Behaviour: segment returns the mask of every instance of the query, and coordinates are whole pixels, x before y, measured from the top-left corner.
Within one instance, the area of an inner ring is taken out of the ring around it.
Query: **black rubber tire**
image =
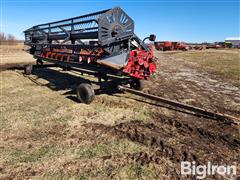
[[[89,104],[94,100],[95,94],[95,93],[91,85],[86,83],[84,83],[80,84],[77,88],[77,93],[76,91],[77,97],[77,99],[82,103]]]
[[[63,66],[62,69],[64,71],[69,71],[71,68],[67,66]]]
[[[32,74],[32,67],[33,69],[32,65],[25,65],[24,68],[24,74],[28,75]]]
[[[41,59],[37,59],[36,64],[39,65],[43,65],[43,61]]]
[[[139,90],[140,91],[144,89],[144,81],[140,79],[133,79],[131,83],[130,81],[130,86],[132,89]]]

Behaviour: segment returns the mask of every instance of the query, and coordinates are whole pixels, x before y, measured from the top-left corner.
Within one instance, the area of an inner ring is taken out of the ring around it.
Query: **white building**
[[[225,41],[227,43],[232,43],[232,46],[235,47],[240,47],[240,37],[229,37],[231,38],[226,38]]]

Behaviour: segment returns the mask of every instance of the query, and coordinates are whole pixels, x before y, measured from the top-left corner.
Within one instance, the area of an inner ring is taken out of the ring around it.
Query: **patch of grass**
[[[108,147],[106,146],[108,145],[102,144],[97,145],[99,144],[95,145],[94,145],[88,148],[82,148],[78,151],[78,155],[79,157],[83,157],[89,159],[96,157],[97,155],[100,156],[108,155],[109,153],[110,152]]]
[[[56,179],[66,180],[72,178],[71,175],[66,174],[68,173],[64,173],[61,171],[53,171],[55,172],[49,171],[51,172],[47,172],[43,174],[38,178],[41,179],[45,179],[58,180]],[[77,177],[76,179],[78,179]]]
[[[218,73],[222,75],[227,78],[232,79],[239,79],[240,73],[240,60],[236,57],[234,58],[225,59],[223,58],[218,58],[218,60],[213,59],[205,60],[200,63],[202,67],[206,67],[209,70],[213,72]]]
[[[150,108],[145,108],[142,106],[143,107],[135,106],[133,111],[136,112],[134,118],[135,119],[139,121],[141,121],[145,122],[149,120],[151,116],[151,110],[148,109]]]
[[[117,179],[156,179],[158,176],[158,172],[154,169],[151,168],[153,167],[149,167],[143,166],[137,163],[132,163],[119,169],[119,171],[116,176],[117,176]]]
[[[197,64],[201,69],[206,70],[206,71],[220,76],[225,79],[232,81],[234,85],[240,87],[240,53],[239,53],[235,51],[227,51],[227,52],[219,50],[220,51],[213,51],[215,52],[210,51],[206,51],[202,52],[202,51],[187,52],[175,54],[171,55],[176,58],[181,58],[190,62]]]
[[[78,158],[84,158],[91,159],[98,156],[104,156],[116,154],[131,153],[136,153],[146,148],[144,147],[127,140],[128,139],[121,139],[119,140],[114,140],[110,142],[98,144],[94,144],[88,147],[83,146],[78,149],[76,156]]]
[[[111,165],[96,167],[98,168],[94,167],[93,166],[91,170],[86,171],[82,169],[78,172],[69,173],[60,171],[48,172],[42,175],[40,179],[76,179],[80,180],[95,179],[143,179],[162,179],[159,177],[163,177],[159,173],[161,169],[153,165],[143,166],[135,162],[133,162],[123,166]]]
[[[134,164],[130,165],[130,166],[128,170],[128,173],[130,177],[135,177],[139,178],[143,176],[145,173],[144,174],[144,170],[143,166],[142,166],[138,164]]]
[[[18,149],[14,150],[11,154],[12,160],[14,163],[22,163],[35,162],[47,156],[48,156],[51,151],[49,147],[41,147],[41,148],[35,151],[31,152],[26,151],[24,150]]]

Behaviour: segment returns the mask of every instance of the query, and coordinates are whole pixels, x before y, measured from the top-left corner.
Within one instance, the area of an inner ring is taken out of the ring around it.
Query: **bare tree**
[[[0,42],[6,41],[6,35],[2,32],[0,32]]]
[[[14,36],[10,34],[7,36],[7,40],[10,46],[11,45],[16,44],[16,40],[15,36]]]
[[[9,35],[4,34],[6,33],[0,32],[0,44],[2,44],[15,45],[17,42],[17,40],[14,35],[8,34]]]

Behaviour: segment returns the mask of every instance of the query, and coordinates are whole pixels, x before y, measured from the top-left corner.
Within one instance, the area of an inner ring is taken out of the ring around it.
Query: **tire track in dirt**
[[[143,124],[140,122],[135,122],[131,123],[131,122],[127,124],[120,124],[114,127],[114,129],[112,133],[122,138],[126,138],[134,142],[137,142],[153,149],[152,154],[148,154],[143,152],[138,155],[136,155],[136,159],[140,160],[141,164],[144,164],[150,160],[152,160],[149,162],[153,162],[157,163],[159,159],[159,157],[166,157],[170,159],[172,161],[177,162],[189,160],[189,161],[193,160],[197,162],[198,161],[197,156],[190,151],[181,147],[175,147],[171,145],[171,144],[167,142],[167,139],[170,139],[169,134],[165,134],[162,128],[157,127],[153,124]]]
[[[150,151],[142,151],[137,153],[117,155],[112,155],[107,157],[108,161],[121,162],[121,166],[124,166],[130,163],[137,163],[143,166],[147,166],[151,163],[161,167],[164,161],[163,157],[168,159],[175,165],[171,166],[164,166],[165,171],[167,176],[172,179],[180,179],[181,177],[179,166],[181,161],[195,161],[197,165],[205,162],[200,158],[198,156],[197,152],[192,151],[189,147],[182,145],[174,145],[168,142],[170,135],[163,130],[162,126],[158,126],[154,123],[145,123],[138,121],[131,121],[133,122],[121,123],[112,127],[99,124],[88,124],[84,126],[88,128],[91,127],[93,131],[101,129],[100,133],[105,133],[111,136],[119,138],[126,138],[133,142],[139,143],[150,148]],[[190,179],[195,177],[187,177]],[[103,159],[106,157],[102,157]]]
[[[97,127],[103,129],[102,133],[109,133],[114,136],[116,136],[119,138],[126,138],[134,142],[136,142],[152,148],[153,150],[151,154],[150,154],[146,152],[142,152],[130,155],[127,157],[143,165],[145,164],[149,164],[151,162],[158,163],[161,157],[163,156],[168,158],[173,161],[178,162],[182,161],[183,160],[192,160],[197,161],[197,156],[193,154],[189,151],[179,148],[176,148],[168,144],[166,140],[164,138],[160,138],[153,134],[149,134],[149,131],[159,132],[160,129],[152,124],[143,124],[140,122],[135,122],[126,123],[122,123],[113,127],[114,128],[104,126],[97,124],[91,124],[91,126],[95,126],[94,129]],[[166,138],[167,138],[168,135],[162,135]]]
[[[184,135],[185,133],[193,135],[193,134],[200,138],[201,139],[205,139],[213,143],[220,142],[224,145],[231,148],[236,148],[236,149],[240,147],[240,142],[237,138],[232,136],[229,134],[222,134],[207,130],[206,128],[201,127],[191,126],[187,123],[182,121],[177,118],[173,119],[165,116],[161,116],[161,118],[158,118],[157,123],[167,124],[175,128],[176,128],[177,132],[182,134]],[[229,126],[222,123],[223,126],[220,128],[224,128],[221,130],[223,131],[229,132]]]
[[[104,133],[120,138],[126,138],[131,141],[141,144],[150,148],[152,152],[142,152],[135,154],[129,155],[130,159],[143,165],[151,163],[159,164],[161,157],[165,157],[178,165],[181,161],[194,161],[198,164],[202,164],[210,160],[214,161],[217,160],[222,160],[225,162],[232,162],[238,159],[230,155],[235,154],[239,151],[240,143],[238,137],[234,137],[227,134],[232,129],[226,126],[223,130],[229,130],[222,134],[217,133],[202,127],[198,127],[194,125],[190,125],[177,119],[165,118],[158,118],[154,123],[145,123],[138,121],[133,121],[125,123],[121,123],[112,127],[102,125],[98,124],[87,124],[95,129],[100,129],[103,131],[100,133]],[[203,156],[210,154],[214,151],[214,147],[218,150],[222,148],[224,150],[215,153],[212,157],[208,158],[208,159]],[[169,132],[164,129],[166,126],[173,132]],[[222,154],[227,154],[226,159]],[[191,143],[191,141],[195,141],[198,143]],[[175,138],[175,143],[171,142]],[[183,138],[178,135],[180,134]]]

